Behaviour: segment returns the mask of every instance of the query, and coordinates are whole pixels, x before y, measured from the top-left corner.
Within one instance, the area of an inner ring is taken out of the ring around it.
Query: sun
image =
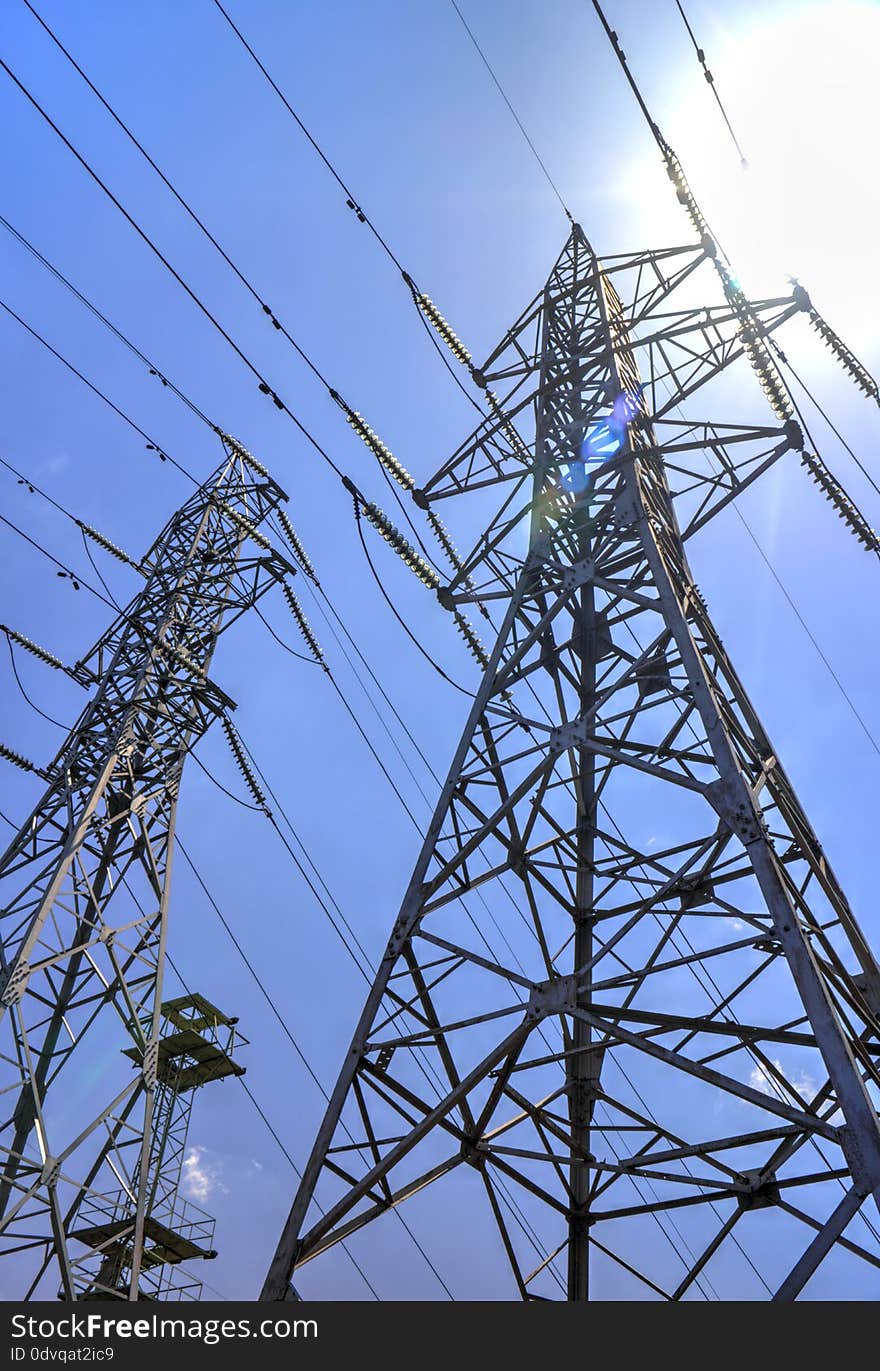
[[[722,32],[700,34],[719,91],[749,165],[745,171],[694,59],[694,75],[678,105],[660,121],[666,136],[679,155],[696,196],[749,294],[778,293],[790,275],[801,279],[819,308],[856,347],[877,341],[880,330],[874,321],[880,217],[880,178],[877,166],[877,145],[880,134],[880,3],[834,0],[811,4],[800,0],[740,29],[730,20]]]

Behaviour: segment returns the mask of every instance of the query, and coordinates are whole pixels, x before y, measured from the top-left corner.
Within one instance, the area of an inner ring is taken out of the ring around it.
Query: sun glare
[[[703,35],[711,68],[749,166],[745,171],[698,69],[674,115],[663,120],[665,134],[679,155],[698,200],[750,293],[784,289],[788,275],[800,278],[818,306],[855,344],[877,340],[871,296],[875,289],[877,244],[880,237],[880,191],[876,155],[880,123],[880,4],[842,0],[812,4],[800,1],[745,29],[728,25],[722,36]]]

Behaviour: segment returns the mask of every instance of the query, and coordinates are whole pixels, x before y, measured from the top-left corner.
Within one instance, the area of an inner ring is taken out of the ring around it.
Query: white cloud
[[[776,1058],[771,1062],[774,1066],[802,1097],[809,1101],[817,1092],[818,1084],[808,1072],[801,1070],[787,1072],[780,1060]],[[751,1071],[748,1083],[752,1088],[779,1097],[788,1098],[787,1093],[771,1073],[760,1064],[756,1064]]]
[[[185,1154],[182,1167],[181,1188],[186,1196],[200,1203],[205,1202],[216,1192],[229,1193],[222,1181],[222,1166],[218,1161],[209,1159],[203,1146],[193,1145]]]
[[[70,465],[70,457],[68,451],[60,451],[40,463],[41,468],[50,474],[56,475],[64,471]]]

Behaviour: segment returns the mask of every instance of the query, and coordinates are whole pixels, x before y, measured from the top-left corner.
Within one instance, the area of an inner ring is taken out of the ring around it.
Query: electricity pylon
[[[145,577],[142,589],[72,673],[95,691],[45,775],[45,791],[0,861],[2,984],[0,995],[3,1118],[0,1133],[0,1252],[43,1255],[33,1286],[56,1265],[63,1297],[71,1300],[87,1290],[95,1255],[108,1245],[74,1242],[80,1210],[117,1205],[125,1215],[126,1297],[138,1299],[156,1183],[163,1167],[155,1147],[158,1132],[171,1118],[156,1112],[168,1066],[167,1024],[162,1001],[172,857],[180,780],[186,756],[214,720],[235,704],[208,676],[218,636],[294,568],[271,544],[260,527],[286,497],[259,462],[224,434],[224,458],[217,471],[188,498],[139,564],[102,541]],[[181,1047],[175,1060],[193,1066],[193,1053]]]
[[[502,616],[494,647],[263,1288],[263,1299],[291,1298],[293,1275],[343,1241],[357,1254],[360,1230],[446,1186],[448,1214],[484,1215],[520,1298],[695,1295],[710,1278],[742,1293],[752,1255],[778,1298],[794,1298],[823,1260],[880,1262],[875,1230],[865,1200],[880,1188],[880,1128],[877,1115],[880,971],[831,867],[719,638],[685,556],[685,544],[776,461],[803,464],[866,547],[878,541],[796,423],[772,350],[774,330],[811,304],[801,287],[783,299],[747,301],[706,234],[699,246],[598,259],[576,225],[546,285],[475,377],[486,388],[492,414],[414,497],[424,510],[465,495],[481,534],[439,599]],[[748,406],[752,365],[776,414],[771,424],[755,387],[757,422],[692,418],[693,403],[730,407],[729,367],[744,372],[736,403]],[[711,261],[724,284],[724,302],[703,307],[697,271]],[[467,1243],[458,1268],[466,1291]]]

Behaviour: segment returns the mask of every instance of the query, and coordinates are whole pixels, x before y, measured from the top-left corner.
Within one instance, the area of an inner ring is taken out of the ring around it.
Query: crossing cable
[[[111,601],[121,613],[121,607],[118,601],[111,591],[96,562],[90,547],[88,537],[84,528],[80,526],[80,531],[83,545],[87,558],[94,572]]]
[[[349,936],[343,933],[328,904],[321,895],[278,823],[273,812],[263,803],[259,808],[278,835],[288,853],[349,955],[363,979],[370,985],[370,959],[346,917],[334,900],[333,904],[339,918]],[[305,847],[275,795],[267,785],[270,795],[282,814],[285,822],[310,863]],[[246,747],[228,717],[223,715],[228,726],[225,730],[228,738],[230,728],[265,784],[265,779],[256,767],[250,752]]]
[[[278,809],[298,844],[321,885],[327,894],[328,898],[344,924],[350,931],[350,926],[338,903],[330,891],[324,879],[292,825],[288,815],[258,764],[252,753],[242,739],[240,739],[241,745],[259,778],[271,797],[273,802]],[[423,1051],[419,1050],[416,1055],[416,1063],[428,1082],[434,1086],[439,1092],[439,1097],[442,1098],[442,1090],[438,1084],[433,1068],[429,1071],[430,1064],[427,1060]],[[395,1209],[404,1227],[425,1258],[433,1273],[449,1297],[454,1300],[454,1297],[424,1251],[421,1247],[401,1214]],[[362,952],[369,968],[373,970],[369,957],[363,949],[359,941],[352,931],[352,935],[358,947]],[[341,1126],[352,1141],[351,1135],[344,1121],[340,1120]],[[421,832],[417,822],[408,809],[407,810],[418,831]],[[319,1086],[324,1097],[329,1104],[329,1097],[323,1087]],[[277,825],[273,820],[273,825],[282,837],[282,842],[284,840]],[[391,782],[396,794],[400,797],[393,782]],[[388,774],[383,765],[383,771],[390,781]],[[309,881],[310,888],[315,892],[313,884]],[[378,754],[371,747],[374,757]],[[325,907],[322,900],[318,897],[320,903]],[[291,851],[289,846],[285,841],[285,846]],[[298,867],[302,872],[302,868],[297,861]],[[430,1080],[433,1074],[434,1080]]]
[[[251,751],[239,735],[238,739],[257,775],[279,811],[341,920],[349,927],[344,915],[293,826],[289,817]],[[391,786],[393,792],[405,810],[420,838],[425,839],[425,831],[404,801],[399,789],[381,760],[375,748],[363,730],[359,728],[364,741]],[[474,893],[502,939],[510,954],[522,974],[526,973],[507,937],[488,905],[482,891],[478,889]],[[462,897],[461,903],[470,922],[492,958],[500,965],[501,959],[477,923]],[[528,924],[515,902],[509,890],[501,883],[502,887],[528,929]],[[429,802],[422,789],[416,784],[425,803]],[[369,967],[373,969],[368,957],[364,954]]]
[[[323,618],[344,659],[426,805],[430,807],[431,803],[383,712],[377,705],[373,694],[365,683],[362,674],[343,641],[328,611],[328,608],[388,707],[400,728],[414,748],[434,781],[439,786],[441,782],[391,699],[387,694],[355,641],[322,588],[315,590],[310,589],[316,608]]]
[[[328,901],[337,913],[341,921],[348,927],[348,922],[338,902],[317,865],[291,822],[288,812],[282,804],[267,777],[260,767],[253,753],[241,738],[241,744],[256,774],[268,793],[276,809],[281,815],[291,835],[301,851],[317,882],[324,891]],[[443,1096],[442,1084],[427,1059],[423,1050],[419,1049],[416,1054],[416,1063],[427,1081],[437,1093],[438,1100]],[[375,976],[375,968],[365,952],[364,957],[371,973]]]
[[[308,656],[293,649],[278,635],[257,605],[252,607],[254,608],[258,617],[266,628],[270,635],[283,650],[295,658],[311,665],[320,665],[321,663],[313,656]]]
[[[680,0],[676,0],[677,8],[686,28],[702,70],[723,118],[740,159],[742,170],[748,170],[748,163],[737,138],[718,91],[714,77],[707,64],[705,54],[697,41],[690,23]]]
[[[553,192],[569,222],[573,224],[574,220],[557,186],[496,74],[485,53],[455,0],[449,0],[468,35],[472,44],[479,56],[521,133],[531,152]]]

